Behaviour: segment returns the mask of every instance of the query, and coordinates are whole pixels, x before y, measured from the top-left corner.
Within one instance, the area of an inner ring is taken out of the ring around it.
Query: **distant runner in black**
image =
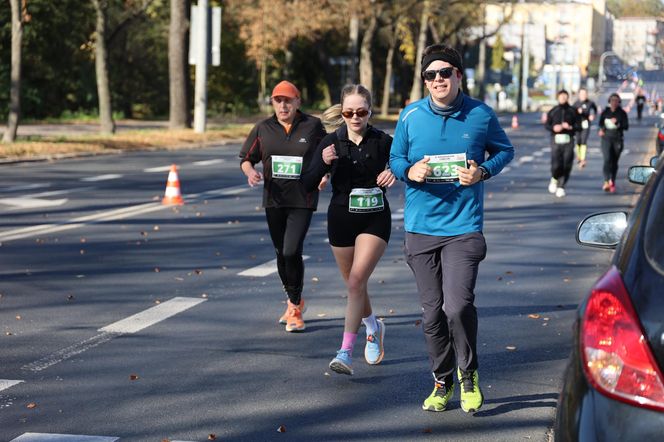
[[[602,139],[601,147],[604,158],[603,175],[604,173],[604,182],[602,188],[605,192],[615,193],[616,189],[615,183],[618,167],[618,162],[623,149],[623,132],[629,129],[629,122],[626,112],[620,107],[621,99],[616,93],[610,95],[609,100],[609,105],[604,109],[599,118],[599,135]]]
[[[580,88],[578,95],[578,99],[573,105],[577,113],[580,128],[576,133],[576,154],[577,162],[580,168],[584,168],[586,164],[587,142],[591,129],[591,126],[598,112],[596,104],[588,98],[587,90],[584,88]]]
[[[300,180],[302,170],[308,163],[319,142],[326,134],[320,119],[298,111],[301,103],[299,90],[290,82],[282,81],[273,89],[271,101],[274,112],[273,116],[256,124],[250,133],[240,152],[241,168],[252,187],[264,180],[263,203],[270,234],[276,253],[278,273],[288,298],[286,311],[279,319],[279,324],[285,324],[285,330],[289,332],[303,331],[305,327],[303,318],[304,302],[302,298],[304,267],[302,255],[304,239],[318,202],[318,190],[306,191]],[[262,163],[262,173],[253,168],[258,162]]]
[[[647,100],[647,98],[644,93],[642,88],[638,87],[637,94],[635,99],[637,108],[637,120],[640,122],[642,118],[642,114],[643,112],[644,106]]]
[[[566,192],[565,187],[569,179],[573,165],[574,159],[574,135],[579,126],[577,116],[573,107],[568,104],[569,95],[566,90],[560,90],[557,95],[558,105],[553,108],[548,112],[546,122],[546,127],[551,133],[551,177],[548,188],[548,191],[559,198],[566,197]]]

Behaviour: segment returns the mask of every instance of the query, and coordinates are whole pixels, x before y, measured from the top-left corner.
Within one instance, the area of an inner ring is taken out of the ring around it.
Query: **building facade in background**
[[[664,21],[651,17],[630,17],[613,20],[612,33],[612,42],[613,50],[624,62],[641,70],[649,70],[664,69],[664,56],[661,43],[664,39]]]

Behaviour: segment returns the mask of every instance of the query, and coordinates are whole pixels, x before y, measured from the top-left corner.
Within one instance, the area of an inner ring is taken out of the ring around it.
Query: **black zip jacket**
[[[622,138],[624,131],[628,130],[629,126],[628,116],[624,110],[620,107],[616,108],[615,112],[611,110],[610,106],[607,106],[600,115],[599,122],[599,127],[605,131],[605,136],[612,138]],[[606,119],[616,118],[616,129],[607,129],[605,123]]]
[[[573,108],[577,111],[577,118],[581,118],[581,121],[588,120],[590,124],[589,117],[592,112],[596,117],[598,110],[596,105],[591,99],[587,99],[583,101],[578,100],[573,104]],[[579,107],[582,111],[579,115],[578,111]]]
[[[575,131],[581,130],[581,125],[580,121],[577,117],[576,110],[567,103],[562,105],[558,105],[551,109],[547,114],[546,127],[553,135],[560,134],[567,134],[572,137]],[[553,126],[557,124],[561,124],[566,121],[570,126],[570,129],[564,129],[560,132],[553,132]]]
[[[249,161],[253,165],[262,162],[264,179],[263,206],[267,208],[299,208],[316,209],[318,201],[318,190],[305,191],[304,187],[299,179],[272,178],[272,155],[294,156],[303,157],[302,172],[306,169],[319,142],[326,134],[320,119],[298,111],[293,122],[290,133],[286,133],[285,128],[279,122],[275,115],[256,124],[250,133],[243,146],[240,153],[241,162]]]
[[[322,177],[327,173],[331,174],[332,197],[330,204],[347,206],[350,192],[354,188],[369,188],[378,187],[376,181],[378,175],[385,170],[389,160],[392,137],[368,125],[360,145],[355,145],[348,137],[347,126],[343,125],[334,132],[329,134],[320,142],[309,167],[303,175],[302,180],[306,189],[310,192],[317,187]],[[329,144],[334,144],[339,158],[330,165],[325,164],[322,158],[322,152]],[[386,189],[382,188],[384,195]]]

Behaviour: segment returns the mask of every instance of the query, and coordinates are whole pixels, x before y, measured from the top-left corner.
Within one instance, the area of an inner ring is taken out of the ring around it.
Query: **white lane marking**
[[[101,344],[105,343],[118,336],[120,334],[108,333],[102,333],[93,337],[60,350],[52,354],[42,358],[29,364],[24,365],[21,369],[33,372],[38,372],[57,364],[72,357],[82,353]]]
[[[277,272],[276,258],[272,260],[254,267],[243,271],[237,274],[240,276],[264,277],[276,272]],[[303,260],[307,260],[310,256],[303,256]]]
[[[69,200],[66,198],[54,200],[50,200],[34,198],[24,198],[6,198],[0,199],[0,204],[11,206],[13,206],[13,210],[27,209],[31,209],[45,207],[54,207],[59,206],[64,204]]]
[[[391,219],[395,221],[402,220],[404,219],[404,210],[402,207],[400,210],[399,208],[396,212],[392,212],[391,217]]]
[[[226,160],[222,159],[212,159],[208,160],[196,161],[191,164],[198,166],[205,166],[223,163]]]
[[[152,202],[99,213],[76,218],[56,224],[45,224],[21,228],[0,232],[0,242],[20,239],[70,230],[83,227],[89,224],[123,219],[160,210],[166,209],[172,207],[156,202]],[[242,185],[208,191],[183,197],[186,202],[195,202],[195,201],[218,196],[226,196],[235,195],[252,189],[246,185]]]
[[[530,162],[534,160],[534,157],[530,155],[525,155],[527,156],[523,156],[518,159],[518,163],[521,164],[528,162]]]
[[[8,192],[27,190],[32,190],[42,188],[49,187],[52,185],[49,183],[46,183],[42,184],[36,184],[18,185],[9,187],[4,189],[4,191],[10,191]]]
[[[104,174],[106,175],[101,175],[83,178],[80,179],[80,181],[87,182],[93,182],[109,180],[117,179],[122,177],[124,175],[116,174]]]
[[[590,153],[597,154],[601,153],[601,149],[596,147],[592,147],[594,148],[588,148],[588,152]]]
[[[79,191],[85,191],[90,190],[95,188],[93,187],[80,187],[76,188],[66,189],[54,191],[43,192],[32,194],[24,195],[24,197],[33,198],[40,198],[60,195],[67,194]]]
[[[544,155],[544,151],[535,151],[533,155],[537,157],[542,156]]]
[[[65,434],[39,433],[25,433],[9,442],[113,442],[119,440],[119,437],[92,436]]]
[[[23,382],[25,381],[20,380],[10,380],[0,379],[0,391],[7,389],[13,386]]]
[[[169,166],[162,166],[150,168],[143,169],[143,172],[148,173],[153,173],[170,171],[171,167],[171,165],[167,165]]]
[[[101,332],[129,334],[137,332],[206,301],[208,299],[176,297],[168,301],[155,306],[117,322],[97,330]]]
[[[43,370],[100,345],[124,334],[137,332],[141,330],[164,320],[207,300],[207,299],[177,297],[120,321],[114,323],[97,330],[101,333],[83,341],[72,345],[24,366],[20,369],[34,372],[38,372]]]

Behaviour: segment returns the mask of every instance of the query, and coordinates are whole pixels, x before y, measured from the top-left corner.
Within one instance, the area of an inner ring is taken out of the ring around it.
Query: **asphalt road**
[[[575,226],[585,214],[603,210],[630,210],[640,188],[625,181],[627,165],[642,164],[654,150],[654,116],[629,129],[616,195],[603,194],[598,136],[591,136],[588,168],[574,170],[564,200],[547,193],[549,174],[548,137],[539,123],[539,114],[522,115],[519,129],[507,129],[517,153],[508,170],[487,182],[485,234],[490,252],[481,266],[475,297],[480,319],[478,346],[485,405],[475,414],[465,414],[459,407],[458,390],[447,412],[427,413],[419,407],[432,388],[413,277],[403,260],[403,185],[397,184],[387,193],[394,215],[392,240],[369,284],[374,310],[386,323],[386,358],[378,367],[363,363],[361,343],[355,349],[354,377],[339,376],[326,367],[340,344],[343,329],[344,287],[326,241],[325,213],[330,193],[324,193],[305,244],[306,264],[305,287],[307,331],[289,335],[277,323],[285,301],[275,272],[260,277],[239,274],[274,259],[261,205],[261,190],[247,187],[237,165],[237,144],[194,151],[154,152],[2,166],[0,182],[0,441],[202,441],[211,439],[253,441],[393,440],[546,441],[550,437],[561,378],[571,342],[571,323],[576,305],[607,265],[611,252],[580,248],[574,241]],[[185,204],[180,207],[161,206],[168,166],[177,163]],[[29,434],[62,434],[60,438]]]

